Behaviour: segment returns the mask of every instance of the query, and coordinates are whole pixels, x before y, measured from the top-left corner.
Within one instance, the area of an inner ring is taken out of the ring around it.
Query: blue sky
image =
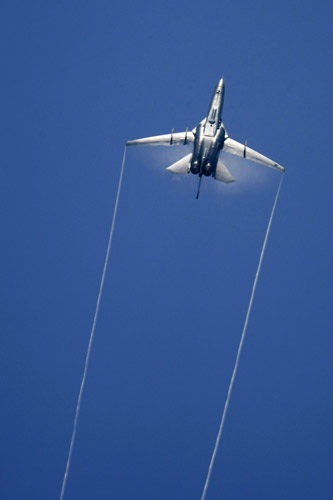
[[[223,75],[226,85],[223,115],[230,136],[282,163],[287,169],[262,269],[246,339],[207,499],[329,499],[332,491],[332,305],[332,192],[331,144],[332,100],[331,26],[332,8],[328,2],[216,2],[148,3],[3,1],[1,6],[2,98],[1,129],[1,337],[1,497],[5,500],[59,499],[71,434],[75,407],[106,249],[124,144],[127,139],[194,127],[205,115],[215,83]],[[257,166],[233,167],[239,181],[225,187],[204,178],[200,200],[195,200],[197,179],[190,175],[178,180],[164,170],[178,151],[129,149],[117,222],[65,498],[84,500],[172,499],[177,500],[200,498],[225,399],[267,222],[280,176]]]

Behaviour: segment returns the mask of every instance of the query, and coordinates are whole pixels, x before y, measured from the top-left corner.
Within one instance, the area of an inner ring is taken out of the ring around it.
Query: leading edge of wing
[[[280,171],[285,173],[285,168],[281,165],[267,157],[259,153],[243,144],[240,143],[234,140],[229,137],[227,137],[224,142],[223,151],[240,156],[251,161],[262,164]]]
[[[192,131],[186,131],[184,132],[174,133],[154,136],[150,137],[136,139],[127,141],[125,146],[133,146],[137,145],[150,146],[158,146],[186,145],[190,143],[194,143],[194,135]]]

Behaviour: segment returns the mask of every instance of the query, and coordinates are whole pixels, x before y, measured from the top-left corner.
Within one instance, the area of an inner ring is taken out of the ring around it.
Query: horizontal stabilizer
[[[235,179],[234,179],[222,160],[220,159],[219,158],[217,165],[215,175],[215,179],[225,183],[230,183],[235,181]]]
[[[158,146],[183,145],[190,144],[194,143],[195,138],[193,132],[187,130],[184,132],[174,133],[155,136],[143,138],[132,140],[127,141],[125,145],[129,146],[141,145],[146,146]]]
[[[173,173],[182,174],[184,174],[189,173],[190,169],[190,164],[192,156],[192,152],[181,159],[174,163],[165,169]]]

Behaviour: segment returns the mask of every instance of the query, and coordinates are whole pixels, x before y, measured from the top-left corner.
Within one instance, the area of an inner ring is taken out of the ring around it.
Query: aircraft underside
[[[195,175],[199,175],[199,186],[197,197],[199,193],[201,179],[203,175],[208,177],[211,176],[216,180],[226,183],[230,183],[235,181],[225,163],[219,156],[221,150],[227,153],[235,155],[269,167],[284,172],[284,167],[265,156],[248,147],[247,143],[243,144],[231,139],[228,135],[222,121],[222,110],[224,95],[224,82],[222,78],[218,83],[213,94],[206,118],[201,121],[192,131],[188,131],[188,129],[184,132],[168,134],[127,141],[126,145],[140,145],[179,146],[193,144],[193,152],[185,156],[167,168],[168,171],[177,174],[185,174],[191,173]]]

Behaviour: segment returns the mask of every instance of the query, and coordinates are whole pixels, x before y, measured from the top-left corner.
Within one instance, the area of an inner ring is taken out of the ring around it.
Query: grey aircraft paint
[[[195,136],[194,147],[190,170],[194,174],[209,176],[212,175],[215,177],[216,168],[220,150],[223,148],[225,137],[225,130],[222,123],[222,111],[225,87],[223,79],[221,79],[216,86],[209,108],[207,118],[198,124],[194,133]]]
[[[127,141],[125,145],[130,146],[136,145],[179,146],[189,144],[193,144],[193,153],[187,155],[172,165],[167,168],[170,172],[180,174],[191,173],[195,175],[199,175],[199,185],[197,195],[198,199],[202,175],[210,176],[219,181],[226,183],[230,183],[235,181],[225,164],[219,156],[221,150],[228,154],[232,154],[269,167],[284,172],[285,168],[280,165],[269,158],[248,147],[247,143],[243,144],[236,141],[228,136],[222,120],[222,112],[224,97],[225,85],[222,77],[217,84],[210,103],[207,116],[191,131],[176,133],[172,130],[170,134],[149,137]]]

